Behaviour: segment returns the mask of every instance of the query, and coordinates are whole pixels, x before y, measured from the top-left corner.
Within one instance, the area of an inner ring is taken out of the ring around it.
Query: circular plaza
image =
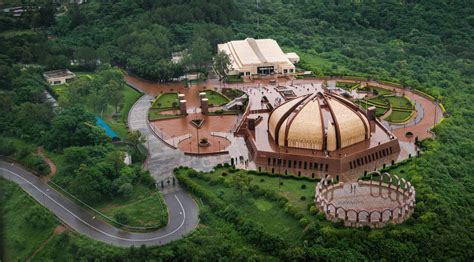
[[[316,185],[315,203],[319,210],[324,213],[327,219],[336,222],[341,221],[347,226],[358,227],[363,226],[378,227],[382,227],[390,223],[396,224],[401,223],[410,217],[414,211],[415,203],[415,190],[411,183],[397,176],[386,173],[375,172],[355,182],[343,183],[345,182],[332,183],[331,179],[324,179]]]

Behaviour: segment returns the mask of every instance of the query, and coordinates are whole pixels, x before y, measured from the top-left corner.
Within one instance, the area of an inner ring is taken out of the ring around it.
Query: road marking
[[[174,195],[179,204],[182,211],[184,215],[180,225],[173,231],[162,236],[146,239],[132,239],[115,236],[102,230],[95,227],[82,219],[68,209],[62,205],[45,193],[35,185],[29,181],[18,174],[7,169],[0,167],[0,169],[8,172],[12,174],[21,179],[32,186],[41,193],[48,198],[53,202],[62,208],[87,226],[97,231],[98,232],[110,237],[116,239],[134,242],[142,242],[156,240],[169,236],[175,233],[183,226],[185,222],[186,214],[183,206],[177,195]],[[123,232],[127,232],[119,229],[117,229]],[[133,233],[139,235],[141,233]],[[50,211],[54,213],[51,209]],[[41,203],[40,201],[37,202]],[[162,230],[164,229],[159,229]]]

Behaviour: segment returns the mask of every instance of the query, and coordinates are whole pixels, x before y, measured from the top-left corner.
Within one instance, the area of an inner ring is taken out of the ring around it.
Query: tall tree
[[[232,64],[230,58],[227,53],[223,51],[219,51],[214,57],[213,62],[213,68],[216,73],[219,77],[220,82],[221,81],[225,81],[227,78],[228,74],[232,69],[233,71]]]
[[[107,97],[108,102],[114,106],[116,114],[117,112],[118,114],[118,109],[119,107],[123,102],[124,97],[122,91],[124,87],[122,81],[112,80],[103,86],[103,88],[105,97]]]
[[[190,48],[187,60],[192,67],[194,69],[200,72],[205,72],[206,67],[209,65],[212,60],[212,56],[210,44],[204,39],[200,37],[198,38],[192,42],[191,48]]]

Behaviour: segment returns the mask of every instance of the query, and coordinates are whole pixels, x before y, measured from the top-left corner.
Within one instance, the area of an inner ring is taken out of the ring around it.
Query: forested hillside
[[[69,5],[65,15],[54,16],[54,8],[48,4],[44,10],[17,18],[0,13],[0,133],[3,141],[13,138],[60,151],[64,148],[85,146],[112,151],[99,131],[86,124],[94,117],[75,107],[55,116],[51,108],[43,103],[41,92],[48,88],[41,81],[40,73],[44,69],[67,68],[84,71],[108,68],[110,64],[147,79],[158,81],[168,81],[188,71],[207,71],[201,64],[211,61],[218,42],[249,37],[276,39],[285,50],[298,52],[302,60],[298,67],[313,71],[315,75],[351,75],[395,82],[425,91],[444,104],[448,113],[445,120],[435,128],[436,138],[423,141],[424,152],[421,157],[390,171],[412,180],[417,190],[417,205],[413,217],[404,224],[380,229],[349,229],[326,222],[316,222],[304,230],[304,240],[278,254],[261,250],[245,242],[238,232],[213,215],[208,216],[209,225],[190,237],[169,246],[128,250],[98,245],[89,240],[74,235],[63,241],[55,240],[47,248],[47,256],[69,258],[84,256],[91,259],[112,259],[134,258],[192,260],[215,259],[220,251],[222,259],[263,260],[270,255],[283,260],[439,260],[473,261],[474,255],[474,136],[472,131],[474,127],[474,6],[471,1],[341,1],[335,0],[313,1],[283,0],[279,1],[185,0],[91,0],[81,5]],[[76,119],[71,126],[80,129],[84,135],[72,136],[69,143],[57,147],[55,137],[65,129],[63,119]],[[187,50],[191,55],[180,64],[171,63],[172,53]],[[70,60],[75,60],[75,65],[70,67]],[[27,150],[23,157],[31,157]]]

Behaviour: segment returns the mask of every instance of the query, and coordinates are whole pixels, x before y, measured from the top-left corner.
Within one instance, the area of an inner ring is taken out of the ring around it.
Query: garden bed
[[[222,106],[230,102],[229,98],[228,98],[222,94],[213,90],[204,90],[203,92],[207,93],[206,94],[206,98],[208,99],[208,103],[209,107],[216,106]]]

